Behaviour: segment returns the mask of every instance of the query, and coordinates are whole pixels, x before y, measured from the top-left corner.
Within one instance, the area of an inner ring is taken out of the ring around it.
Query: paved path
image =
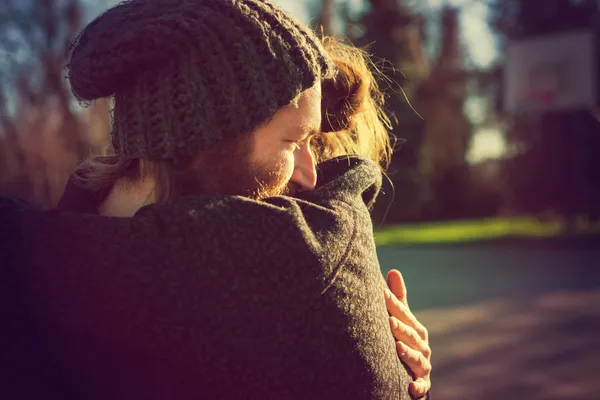
[[[470,399],[508,400],[513,399],[544,400],[575,399],[600,399],[600,290],[578,292],[568,291],[551,293],[528,300],[497,300],[448,309],[424,311],[417,313],[418,318],[429,327],[432,348],[434,369],[432,399],[439,400]]]
[[[402,271],[408,284],[409,300],[418,317],[430,330],[434,366],[432,400],[472,399],[507,400],[518,399],[541,400],[576,399],[600,399],[600,250],[592,246],[559,247],[478,245],[453,247],[384,248],[378,250],[384,272],[393,267]]]

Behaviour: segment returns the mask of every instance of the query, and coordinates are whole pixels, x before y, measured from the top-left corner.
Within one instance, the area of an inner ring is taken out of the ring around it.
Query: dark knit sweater
[[[15,392],[7,399],[28,398],[30,393],[44,393],[46,398],[119,399],[275,398],[324,399],[408,399],[410,377],[397,356],[383,297],[384,282],[377,260],[370,216],[365,203],[371,201],[380,189],[381,175],[373,163],[355,158],[339,158],[320,165],[318,190],[302,194],[301,198],[276,197],[260,202],[234,196],[201,195],[143,207],[132,218],[117,218],[57,210],[41,211],[7,198],[0,198],[0,230],[2,311],[9,314],[9,328],[1,334],[12,341],[10,371],[5,371]],[[32,373],[46,378],[33,380]]]

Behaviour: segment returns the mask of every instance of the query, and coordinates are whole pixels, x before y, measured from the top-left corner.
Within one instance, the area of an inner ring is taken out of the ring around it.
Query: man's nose
[[[297,185],[300,191],[311,191],[315,189],[317,179],[316,172],[316,168],[313,155],[309,144],[304,142],[294,153],[295,161],[294,170],[290,181]]]

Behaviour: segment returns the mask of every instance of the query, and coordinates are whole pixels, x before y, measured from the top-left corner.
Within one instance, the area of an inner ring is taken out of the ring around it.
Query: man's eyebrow
[[[305,125],[301,126],[300,131],[296,131],[295,130],[296,134],[301,134],[301,136],[306,138],[315,136],[321,133],[321,128],[319,127],[311,127],[308,125]]]

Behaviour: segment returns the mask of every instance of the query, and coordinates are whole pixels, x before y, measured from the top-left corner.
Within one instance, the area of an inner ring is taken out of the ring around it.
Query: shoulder
[[[74,176],[71,176],[66,184],[65,189],[58,203],[57,208],[61,210],[97,214],[97,208],[100,202],[100,193],[84,189],[78,186]]]

